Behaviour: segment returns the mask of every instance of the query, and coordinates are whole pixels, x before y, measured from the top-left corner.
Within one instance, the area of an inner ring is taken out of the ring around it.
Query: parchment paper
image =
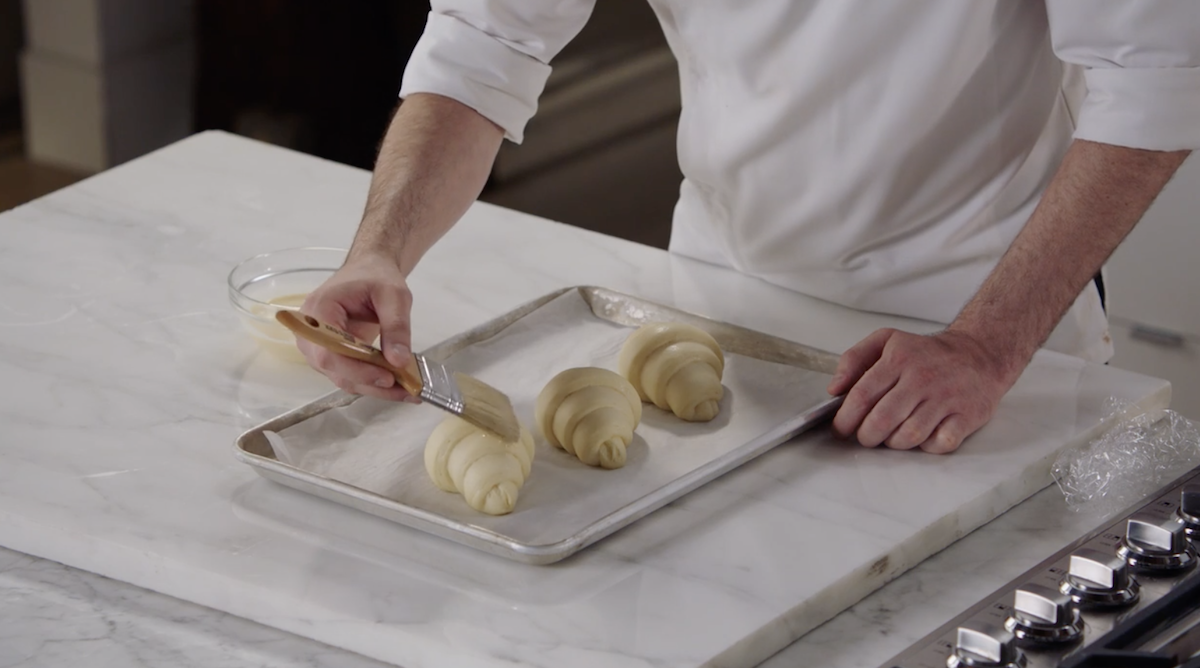
[[[633,329],[598,319],[574,290],[530,314],[491,339],[461,350],[446,361],[450,368],[470,374],[508,394],[522,423],[535,435],[536,450],[531,472],[513,513],[495,518],[469,508],[460,495],[436,489],[423,466],[425,439],[446,414],[436,407],[395,403],[363,397],[348,406],[326,412],[277,433],[266,432],[279,461],[457,521],[482,527],[527,545],[549,545],[568,538],[621,507],[754,440],[790,432],[800,423],[799,414],[831,398],[823,391],[830,377],[824,374],[737,355],[728,355],[723,380],[726,390],[718,417],[709,423],[687,423],[647,403],[623,468],[609,471],[588,466],[571,455],[548,444],[536,428],[533,411],[537,394],[556,373],[573,366],[597,366],[615,370],[620,348]]]

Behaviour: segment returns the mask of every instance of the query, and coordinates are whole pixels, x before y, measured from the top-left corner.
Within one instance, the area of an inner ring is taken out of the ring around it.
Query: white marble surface
[[[344,245],[352,233],[369,177],[361,172],[216,133],[202,135],[0,216],[0,487],[0,545],[88,570],[411,668],[502,665],[643,666],[751,665],[1042,487],[1053,453],[1096,429],[1108,396],[1161,407],[1170,393],[1164,382],[1051,354],[1041,354],[990,424],[952,457],[864,450],[815,433],[778,449],[555,567],[529,567],[495,559],[260,480],[229,454],[237,432],[329,389],[318,375],[256,353],[227,307],[222,279],[232,264],[252,254],[293,245]],[[439,245],[413,276],[415,343],[426,345],[569,283],[601,284],[839,352],[882,324],[927,331],[930,326],[848,311],[646,248],[479,204]]]
[[[203,668],[383,668],[386,664],[280,631],[250,621],[49,561],[0,548],[0,666],[7,668],[138,668],[142,667]]]
[[[240,668],[383,668],[386,664],[233,616],[62,565],[0,548],[0,665],[9,668],[54,668],[86,665],[90,668],[171,667]],[[761,668],[820,666],[827,668],[875,668],[956,614],[1103,521],[1102,516],[1069,512],[1058,489],[1051,486],[925,561],[761,664]]]

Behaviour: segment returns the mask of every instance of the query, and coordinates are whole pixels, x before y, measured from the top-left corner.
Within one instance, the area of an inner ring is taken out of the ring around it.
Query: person
[[[847,396],[833,420],[833,432],[864,445],[947,453],[986,423],[1040,346],[1103,363],[1113,353],[1095,276],[1200,140],[1200,4],[1192,0],[919,0],[710,0],[650,0],[679,64],[682,100],[677,153],[684,179],[672,221],[670,252],[731,268],[796,291],[854,308],[932,320],[946,326],[930,336],[883,328],[845,351],[827,391]],[[302,309],[372,339],[378,331],[388,360],[401,365],[410,355],[408,274],[481,193],[502,140],[521,142],[556,55],[585,25],[595,0],[434,0],[423,35],[404,73],[397,112],[381,144],[363,216],[344,266],[306,300]],[[301,343],[306,359],[347,392],[412,401],[385,372]]]

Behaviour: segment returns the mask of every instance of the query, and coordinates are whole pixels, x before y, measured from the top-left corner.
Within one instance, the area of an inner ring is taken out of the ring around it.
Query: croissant
[[[444,491],[460,493],[468,505],[478,511],[493,515],[508,514],[514,509],[520,490],[530,473],[534,450],[532,434],[522,424],[520,439],[516,442],[505,442],[492,433],[481,430],[456,416],[450,416],[439,424],[427,439],[424,455],[426,469],[435,484]]]
[[[710,421],[717,415],[724,391],[721,381],[724,368],[724,356],[716,341],[706,332],[688,324],[674,322],[647,324],[634,331],[626,341],[620,352],[618,363],[620,374],[632,384],[643,401],[650,401],[663,410],[669,410],[681,419],[689,421]]]
[[[595,367],[579,367],[562,371],[549,381],[538,396],[535,411],[536,424],[549,443],[574,455],[586,464],[607,469],[619,468],[625,465],[628,446],[641,419],[642,405],[635,389],[621,376],[609,370]]]

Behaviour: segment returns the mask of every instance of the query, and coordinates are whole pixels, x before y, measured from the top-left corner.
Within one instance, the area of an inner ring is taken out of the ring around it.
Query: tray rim
[[[251,441],[265,438],[265,432],[281,430],[330,409],[347,406],[362,397],[338,389],[243,431],[233,443],[233,456],[265,479],[345,506],[491,554],[527,564],[544,565],[555,563],[606,537],[810,429],[835,412],[845,398],[837,395],[813,406],[766,433],[628,503],[561,540],[544,544],[528,544],[479,526],[452,520],[427,510],[405,504],[334,479],[328,478],[246,450]],[[819,373],[832,373],[828,367],[837,355],[817,348],[612,289],[593,285],[573,285],[549,292],[496,317],[426,348],[421,354],[440,361],[466,347],[495,336],[524,317],[564,295],[575,290],[596,314],[593,298],[603,295],[645,305],[703,328],[751,336],[807,354],[824,367],[819,369],[773,360]],[[403,521],[396,520],[396,515],[407,518]]]

